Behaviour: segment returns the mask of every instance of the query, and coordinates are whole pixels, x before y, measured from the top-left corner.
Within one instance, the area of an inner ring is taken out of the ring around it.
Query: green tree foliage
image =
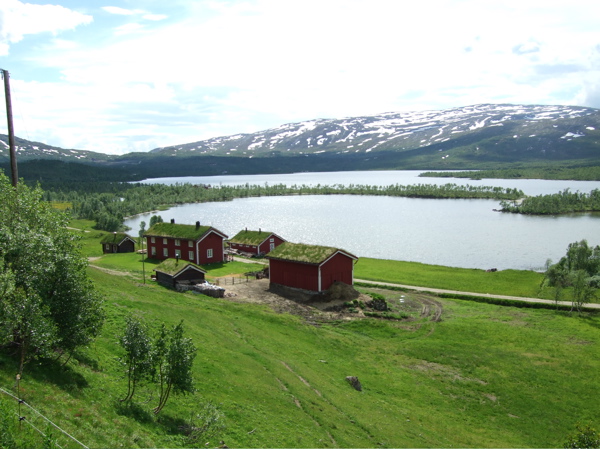
[[[502,211],[508,212],[537,215],[549,215],[570,213],[577,212],[585,212],[600,211],[600,189],[593,189],[589,194],[578,192],[572,192],[568,189],[556,194],[540,195],[533,197],[527,197],[520,203],[505,201],[501,202]]]
[[[555,288],[556,293],[555,298],[560,299],[563,289],[568,288],[572,288],[573,296],[572,310],[576,308],[579,312],[583,304],[589,302],[595,297],[597,292],[600,287],[600,246],[590,247],[585,239],[581,241],[569,244],[566,255],[560,259],[559,263],[554,264],[548,263],[543,282],[543,285],[547,285]]]
[[[163,221],[162,217],[159,215],[152,215],[150,219],[150,228],[154,226],[155,224],[162,223]]]
[[[146,223],[145,221],[141,221],[140,226],[139,233],[138,231],[139,242],[139,246],[142,247],[143,237],[146,231]]]
[[[140,380],[151,375],[158,384],[159,392],[159,403],[154,409],[154,413],[158,414],[165,406],[171,393],[191,393],[195,391],[192,373],[192,367],[197,350],[191,339],[184,336],[183,321],[169,330],[164,323],[160,327],[154,340],[150,339],[147,327],[140,319],[133,317],[128,317],[124,334],[120,338],[120,343],[126,353],[124,360],[128,370],[128,392],[123,401],[131,400],[135,392],[135,387]]]
[[[103,320],[102,301],[86,274],[87,260],[80,254],[77,239],[66,227],[67,217],[42,200],[43,193],[40,188],[32,189],[21,183],[14,189],[5,175],[0,174],[0,288],[3,293],[3,299],[0,303],[0,344],[5,348],[16,348],[20,356],[22,369],[25,362],[33,357],[45,357],[51,350],[59,353],[71,353],[78,347],[86,345],[99,333]]]
[[[120,343],[126,354],[124,360],[127,366],[128,388],[127,395],[121,401],[128,401],[132,399],[135,393],[137,383],[146,377],[150,376],[152,369],[152,342],[146,325],[138,317],[128,316],[126,327],[124,334],[120,337]]]
[[[178,393],[190,393],[194,391],[193,379],[191,372],[193,363],[196,353],[196,349],[191,339],[184,337],[183,320],[170,331],[168,331],[163,323],[156,340],[154,354],[160,391],[159,392],[159,402],[153,413],[158,414],[166,404],[170,396],[171,392]]]
[[[600,448],[600,434],[595,429],[591,427],[591,424],[583,425],[578,423],[576,426],[576,432],[572,435],[568,439],[564,446],[565,449],[594,448]]]

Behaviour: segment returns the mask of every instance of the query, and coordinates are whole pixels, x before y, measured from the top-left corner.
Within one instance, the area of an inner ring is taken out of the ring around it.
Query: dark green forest
[[[442,172],[434,172],[430,171],[422,173],[418,176],[425,177],[464,178],[477,180],[486,179],[535,179],[558,180],[577,180],[600,181],[600,166],[556,167],[550,165],[546,166],[513,168],[489,170],[446,171]]]
[[[596,212],[600,211],[600,190],[594,189],[588,194],[580,192],[571,192],[568,188],[566,190],[553,194],[528,197],[519,202],[503,201],[501,203],[502,211],[516,213],[536,215],[551,215],[572,213],[579,212]]]

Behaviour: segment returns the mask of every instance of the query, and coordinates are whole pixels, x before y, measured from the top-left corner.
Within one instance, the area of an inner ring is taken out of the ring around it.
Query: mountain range
[[[219,137],[196,142],[157,148],[147,153],[131,153],[119,156],[74,149],[64,149],[16,138],[17,161],[50,160],[80,163],[119,170],[120,174],[133,179],[142,177],[204,175],[227,173],[264,173],[372,169],[450,169],[495,168],[512,164],[546,164],[597,165],[600,160],[600,110],[586,107],[494,104],[482,104],[439,111],[393,112],[369,116],[335,119],[318,119],[284,125],[260,132]],[[0,162],[8,162],[9,155],[6,135],[0,135]]]

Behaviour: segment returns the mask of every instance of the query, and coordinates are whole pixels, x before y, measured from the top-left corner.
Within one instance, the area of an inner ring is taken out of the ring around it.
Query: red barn
[[[285,242],[265,256],[269,259],[269,269],[270,283],[317,292],[326,291],[336,281],[342,282],[349,285],[353,285],[353,267],[358,258],[350,253],[341,249],[329,247]]]
[[[164,260],[170,258],[188,261],[200,265],[223,262],[224,258],[224,239],[228,238],[223,232],[209,226],[201,226],[199,221],[194,225],[175,224],[172,220],[172,223],[159,223],[151,227],[144,235],[147,241],[148,257],[153,259]]]
[[[248,229],[241,231],[229,240],[229,245],[232,250],[236,250],[245,253],[249,253],[255,256],[263,255],[273,250],[286,240],[274,233],[267,231],[257,230],[259,231],[249,231]]]

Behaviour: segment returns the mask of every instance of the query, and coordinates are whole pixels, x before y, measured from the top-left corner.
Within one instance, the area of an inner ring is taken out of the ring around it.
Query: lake
[[[244,228],[274,232],[289,241],[338,247],[362,257],[411,261],[456,267],[543,270],[547,258],[557,262],[565,253],[569,243],[586,239],[591,246],[600,244],[600,214],[574,214],[566,216],[528,216],[495,212],[500,205],[498,200],[477,200],[421,199],[373,196],[335,195],[309,195],[303,196],[269,197],[238,199],[229,202],[189,204],[175,207],[159,213],[166,222],[173,217],[177,223],[192,224],[197,221],[217,228],[231,237]],[[142,181],[146,183],[185,183],[219,185],[254,184],[321,185],[344,184],[388,185],[393,184],[466,184],[517,188],[529,195],[556,193],[567,188],[587,192],[600,187],[600,182],[581,181],[511,180],[484,179],[480,181],[448,178],[420,178],[417,171],[394,171],[372,172],[355,172],[302,173],[277,175],[246,175],[203,177],[158,178]],[[142,214],[125,220],[125,224],[132,228],[131,233],[136,235],[142,220],[148,223],[152,214]]]

